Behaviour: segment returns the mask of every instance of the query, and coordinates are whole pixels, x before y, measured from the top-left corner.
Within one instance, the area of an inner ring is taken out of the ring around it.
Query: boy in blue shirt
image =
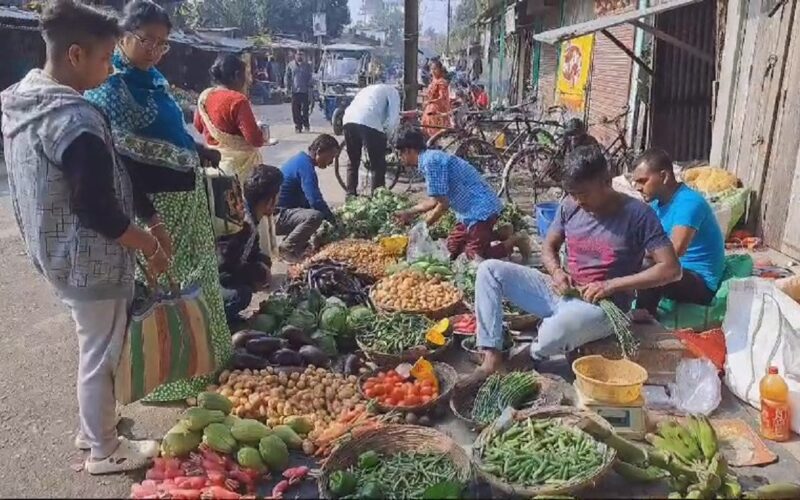
[[[654,210],[671,240],[682,267],[682,278],[678,281],[665,286],[647,290],[639,290],[637,298],[637,308],[648,312],[651,316],[655,317],[660,300],[665,297],[683,303],[707,305],[713,300],[722,279],[725,258],[724,237],[711,207],[704,197],[676,179],[671,159],[662,149],[650,149],[642,154],[634,163],[633,184]]]
[[[276,223],[276,233],[280,236],[286,236],[279,249],[281,259],[287,262],[297,262],[302,258],[311,238],[324,220],[335,223],[335,217],[321,193],[318,177],[315,168],[325,169],[334,161],[340,150],[339,142],[332,136],[324,133],[315,139],[309,147],[308,152],[300,152],[285,162],[281,167],[283,177],[278,200],[278,215]]]

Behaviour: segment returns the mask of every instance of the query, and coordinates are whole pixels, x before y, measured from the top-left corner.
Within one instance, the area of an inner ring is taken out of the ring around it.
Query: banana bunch
[[[726,461],[719,451],[718,439],[712,426],[706,416],[688,416],[685,426],[673,421],[665,421],[659,425],[657,435],[648,435],[648,440],[670,461],[692,473],[675,475],[670,480],[673,491],[669,498],[739,498],[743,492],[735,476],[729,473]]]

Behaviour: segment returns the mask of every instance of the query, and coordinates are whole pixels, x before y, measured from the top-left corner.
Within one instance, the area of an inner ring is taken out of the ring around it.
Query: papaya
[[[205,409],[222,411],[225,415],[230,414],[234,404],[226,397],[218,393],[205,391],[199,394],[197,398],[198,406]]]
[[[284,419],[284,424],[287,425],[299,435],[303,435],[307,434],[313,430],[314,426],[312,422],[308,419],[302,416],[291,416]]]
[[[192,407],[185,410],[182,414],[180,420],[190,431],[201,431],[207,426],[212,423],[221,423],[225,419],[225,415],[222,411],[216,410],[210,410],[198,407]]]
[[[258,444],[261,439],[271,434],[270,428],[260,422],[252,419],[241,419],[231,427],[231,433],[237,441],[250,444]]]
[[[226,454],[230,454],[237,448],[237,443],[227,426],[221,423],[213,423],[204,428],[202,442],[215,451]]]
[[[237,422],[241,420],[241,418],[235,415],[230,414],[232,415],[227,415],[224,419],[222,423],[228,427],[230,429]]]
[[[260,440],[258,448],[262,459],[269,469],[275,471],[280,471],[284,469],[288,466],[289,454],[286,444],[276,435],[270,435]]]
[[[183,423],[178,423],[170,429],[162,440],[161,445],[161,452],[163,456],[170,457],[184,457],[197,448],[202,440],[202,433],[190,431]]]
[[[246,446],[239,449],[237,453],[237,461],[242,468],[251,469],[260,472],[264,471],[266,467],[258,450],[252,447]]]
[[[301,449],[302,445],[302,438],[288,425],[277,425],[272,428],[272,433],[280,438],[286,445],[289,449]]]

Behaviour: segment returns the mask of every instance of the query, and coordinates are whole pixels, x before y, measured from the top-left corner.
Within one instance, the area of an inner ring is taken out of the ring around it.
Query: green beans
[[[634,355],[638,349],[639,343],[633,335],[630,328],[631,322],[627,314],[620,310],[610,299],[603,299],[597,305],[603,310],[611,325],[624,356],[628,358]]]
[[[376,466],[366,469],[352,467],[348,470],[356,476],[359,487],[369,483],[379,484],[387,499],[406,499],[421,498],[426,489],[435,484],[447,481],[455,481],[459,479],[454,465],[446,455],[440,454],[418,453],[400,453],[390,456],[383,456]],[[357,494],[348,498],[357,498]]]
[[[413,347],[426,344],[425,335],[433,323],[424,316],[410,314],[394,313],[378,316],[373,324],[365,331],[359,333],[357,337],[364,345],[377,352],[388,354],[398,354]]]
[[[500,415],[505,408],[509,406],[516,408],[536,395],[538,391],[538,384],[535,374],[530,372],[512,372],[506,375],[493,374],[483,383],[477,393],[471,414],[472,419],[483,424],[488,424]]]
[[[545,484],[560,484],[589,477],[603,464],[603,455],[594,440],[583,432],[546,420],[538,421],[529,420],[522,422],[516,422],[508,429],[493,436],[482,450],[482,458],[485,470],[512,483],[533,486]]]

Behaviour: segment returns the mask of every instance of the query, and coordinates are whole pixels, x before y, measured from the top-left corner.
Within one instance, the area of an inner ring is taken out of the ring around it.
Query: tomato
[[[386,375],[386,373],[382,371],[379,371],[377,375],[379,379],[380,378],[384,378]]]
[[[385,386],[381,384],[378,384],[372,387],[372,389],[373,393],[377,396],[381,396],[381,395],[385,394],[386,390],[385,391]]]
[[[364,391],[372,389],[375,385],[375,381],[373,379],[369,379],[364,383],[363,388]]]
[[[387,403],[388,406],[399,406],[402,400],[403,399],[397,399],[393,397],[389,399]]]
[[[394,399],[401,400],[405,397],[405,392],[402,387],[395,387],[392,392],[392,398]]]
[[[421,395],[421,400],[422,404],[426,404],[432,400],[430,399],[432,399],[430,395],[423,395],[422,397]]]
[[[433,392],[433,388],[428,386],[422,386],[420,389],[420,395],[423,396],[432,396]]]
[[[393,369],[392,369],[388,371],[387,374],[388,377],[397,378],[399,379],[399,376],[397,372]]]
[[[420,405],[422,401],[421,400],[419,396],[413,395],[407,395],[404,401],[404,404],[408,406],[416,406]]]
[[[375,391],[371,388],[365,390],[364,393],[367,398],[374,398],[376,395]]]
[[[426,379],[421,381],[421,385],[424,387],[432,387],[434,386],[433,381]]]

